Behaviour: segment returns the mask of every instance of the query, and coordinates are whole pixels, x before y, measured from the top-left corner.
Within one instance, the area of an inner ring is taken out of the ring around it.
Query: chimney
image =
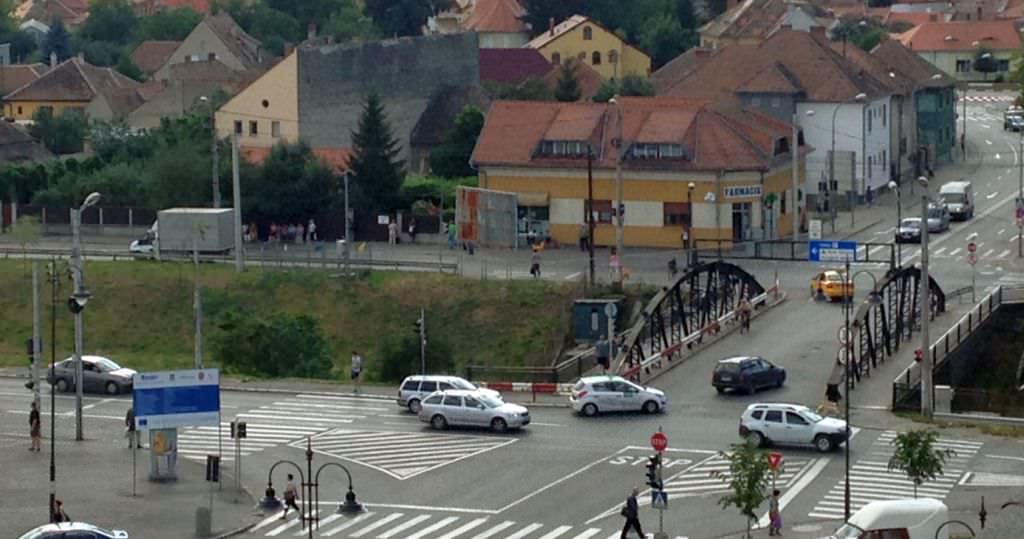
[[[307,27],[307,40],[314,40],[317,36],[317,26],[315,22],[310,22]]]
[[[50,57],[50,67],[52,68],[56,67],[56,66],[58,62],[57,54],[55,52],[51,52]]]
[[[552,16],[550,19],[549,17],[549,34],[550,36],[554,36],[554,32],[555,20]]]

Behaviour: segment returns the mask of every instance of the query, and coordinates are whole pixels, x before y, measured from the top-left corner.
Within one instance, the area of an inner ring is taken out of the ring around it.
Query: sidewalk
[[[840,520],[832,521],[807,521],[790,523],[784,510],[783,515],[783,537],[787,539],[826,539],[844,523]],[[969,524],[976,532],[980,530],[979,519],[976,511],[950,509],[949,520],[960,520]],[[950,537],[969,536],[968,530],[959,525],[950,523],[947,527],[950,533]],[[720,536],[713,539],[743,539],[747,536],[742,530],[731,534]],[[769,536],[768,529],[754,529],[751,533],[751,538],[758,539]],[[733,507],[726,511],[736,511]],[[737,513],[737,520],[741,519]]]

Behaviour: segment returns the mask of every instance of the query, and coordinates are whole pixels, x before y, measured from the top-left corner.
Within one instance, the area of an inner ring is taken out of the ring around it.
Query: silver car
[[[413,375],[405,378],[400,386],[396,402],[401,407],[406,408],[413,414],[419,413],[422,400],[436,391],[454,390],[458,389],[467,390],[479,390],[498,400],[502,399],[501,394],[497,391],[485,388],[480,388],[460,377],[447,375]]]
[[[83,392],[101,392],[111,395],[131,392],[133,387],[133,377],[138,371],[122,367],[110,359],[100,356],[82,355],[83,380]],[[70,391],[75,388],[75,371],[73,358],[69,358],[57,363],[47,370],[47,380],[60,392]]]
[[[488,427],[496,432],[504,432],[510,429],[519,429],[531,423],[528,409],[523,406],[504,402],[481,390],[449,390],[435,392],[422,401],[418,419],[424,422],[429,422],[433,428],[440,430],[452,425],[484,427]]]
[[[646,413],[655,413],[664,410],[667,406],[667,397],[661,390],[636,384],[620,376],[612,375],[601,375],[581,378],[573,387],[570,399],[572,408],[586,416],[594,416],[601,412],[614,411],[642,411]]]
[[[951,216],[949,211],[945,204],[929,203],[927,224],[929,233],[936,232],[941,232],[948,231],[950,227]]]
[[[70,539],[74,538],[105,539],[128,539],[128,533],[122,530],[108,530],[85,523],[78,522],[64,523],[54,523],[43,525],[22,534],[18,539]]]

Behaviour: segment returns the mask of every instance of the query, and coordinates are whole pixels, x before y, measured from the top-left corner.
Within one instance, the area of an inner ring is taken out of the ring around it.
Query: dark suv
[[[738,356],[723,359],[719,361],[714,370],[711,383],[719,393],[724,393],[726,389],[740,390],[752,395],[759,389],[769,387],[777,388],[782,386],[786,378],[786,370],[758,356]]]

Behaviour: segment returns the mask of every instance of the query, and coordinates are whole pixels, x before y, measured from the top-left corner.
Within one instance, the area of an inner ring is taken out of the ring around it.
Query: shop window
[[[681,226],[690,227],[692,223],[691,224],[690,204],[679,202],[664,202],[663,206],[664,226]]]
[[[613,208],[611,200],[593,200],[592,205],[595,219],[595,223],[601,223],[610,224],[612,221],[612,208]],[[585,212],[587,207],[587,201],[584,201]]]

